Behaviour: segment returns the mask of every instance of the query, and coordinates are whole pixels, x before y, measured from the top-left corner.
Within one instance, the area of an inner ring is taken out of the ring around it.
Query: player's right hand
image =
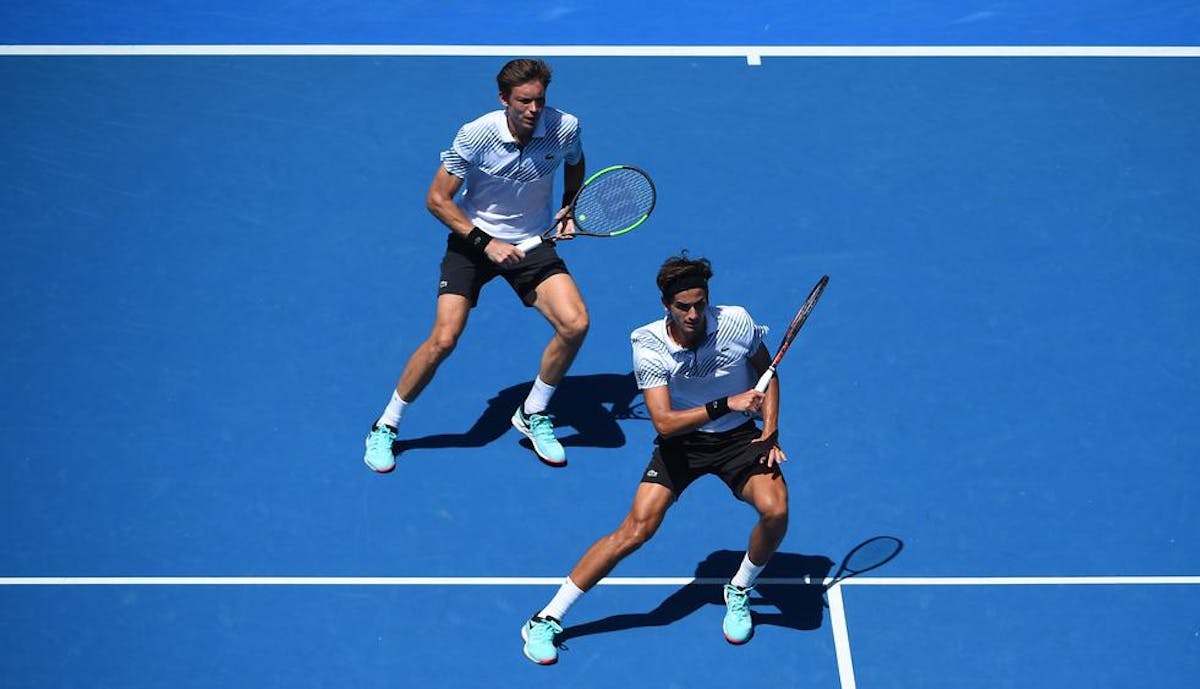
[[[501,267],[511,267],[520,261],[525,257],[525,252],[518,248],[513,244],[500,240],[493,239],[484,249],[485,256],[494,263]]]
[[[765,398],[765,394],[753,389],[727,398],[730,411],[747,412],[755,413],[759,411]]]

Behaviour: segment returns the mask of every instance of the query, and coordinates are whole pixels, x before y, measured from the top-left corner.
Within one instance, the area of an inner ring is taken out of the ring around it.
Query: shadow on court
[[[761,583],[755,587],[756,596],[751,598],[752,614],[756,625],[771,625],[803,631],[817,630],[822,625],[824,605],[822,580],[829,575],[834,563],[828,557],[779,552],[775,554],[761,574],[761,578],[811,578],[814,584],[779,584]],[[560,638],[564,641],[589,635],[622,631],[640,627],[653,627],[673,624],[707,605],[725,607],[720,584],[692,582],[680,588],[649,612],[615,615],[566,628]],[[724,581],[736,573],[745,551],[720,550],[712,553],[696,566],[695,575],[697,579],[716,579]],[[763,607],[775,608],[775,612],[764,612]]]
[[[558,386],[549,409],[558,428],[573,427],[575,434],[559,437],[563,446],[610,448],[622,447],[627,440],[617,421],[648,418],[635,401],[640,396],[632,373],[624,374],[597,374],[565,377]],[[481,447],[498,439],[512,428],[510,421],[514,411],[524,400],[532,384],[532,380],[502,389],[490,399],[479,417],[469,429],[462,433],[440,434],[408,439],[398,439],[392,446],[396,455],[407,450],[458,447]],[[523,437],[519,443],[532,451],[531,443]]]

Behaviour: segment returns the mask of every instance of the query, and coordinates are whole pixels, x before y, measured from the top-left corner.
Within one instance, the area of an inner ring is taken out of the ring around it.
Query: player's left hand
[[[568,214],[568,207],[564,207],[557,212],[555,216],[557,227],[556,234],[552,237],[556,241],[567,241],[575,238],[576,230],[574,220]]]
[[[758,462],[765,464],[768,467],[775,467],[787,461],[787,457],[778,443],[778,433],[765,434],[765,433],[751,443],[762,447]]]

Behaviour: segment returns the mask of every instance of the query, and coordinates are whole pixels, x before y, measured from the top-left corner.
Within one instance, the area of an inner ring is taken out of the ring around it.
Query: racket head
[[[656,190],[653,182],[647,173],[638,167],[627,165],[614,165],[598,171],[587,179],[572,202],[569,212],[575,223],[576,234],[592,236],[613,237],[632,231],[647,220],[656,205]]]
[[[903,543],[900,539],[890,536],[876,536],[859,544],[845,555],[836,573],[826,588],[830,587],[847,578],[880,568],[894,559],[903,550]]]

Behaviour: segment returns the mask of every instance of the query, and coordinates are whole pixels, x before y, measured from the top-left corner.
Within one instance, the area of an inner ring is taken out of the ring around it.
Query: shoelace
[[[550,419],[547,415],[539,414],[534,414],[527,416],[531,433],[536,436],[540,440],[545,441],[554,439],[553,425]]]
[[[386,429],[381,427],[370,434],[370,442],[372,449],[377,450],[387,448],[390,452],[392,444],[391,434]]]
[[[736,615],[740,616],[748,613],[748,604],[750,589],[744,591],[731,587],[727,591],[726,599],[729,611]]]
[[[530,632],[531,641],[554,643],[555,636],[562,633],[562,627],[550,620],[536,621],[531,625]]]

